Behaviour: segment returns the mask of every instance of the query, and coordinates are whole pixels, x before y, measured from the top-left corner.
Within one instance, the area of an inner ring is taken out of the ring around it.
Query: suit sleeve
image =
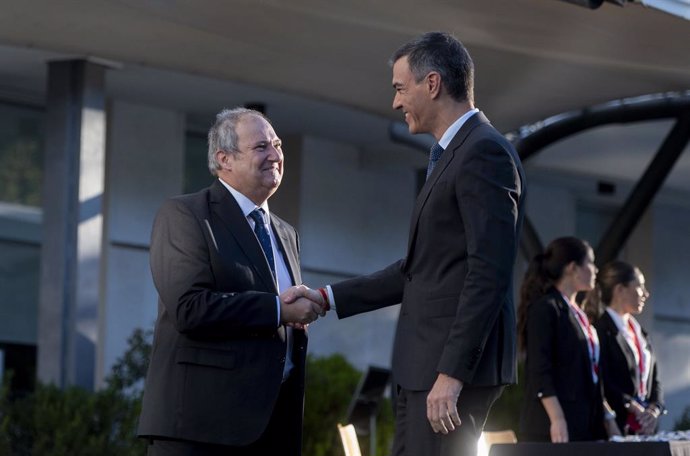
[[[400,260],[383,269],[372,274],[347,280],[331,285],[336,304],[336,311],[339,318],[343,318],[400,303],[402,299],[404,284],[404,275],[402,271],[404,261]]]
[[[455,192],[466,238],[468,270],[459,300],[457,313],[438,366],[438,371],[467,382],[472,382],[488,339],[501,313],[507,311],[503,308],[511,293],[512,273],[518,243],[519,199],[521,185],[519,173],[511,155],[504,145],[493,139],[487,138],[481,140],[466,150],[455,179]]]
[[[649,398],[649,403],[657,404],[663,411],[665,409],[664,400],[664,396],[662,386],[660,381],[658,377],[658,366],[655,355],[652,351],[652,364],[650,373],[651,381],[651,388],[648,394]],[[649,336],[645,331],[644,335],[649,344]]]
[[[210,254],[213,241],[202,223],[182,201],[172,198],[162,206],[154,222],[150,254],[150,262],[153,279],[166,313],[178,331],[198,337],[232,337],[234,331],[276,330],[277,325],[276,295],[247,289],[227,290],[217,290]]]
[[[528,399],[556,396],[557,392],[555,384],[554,373],[555,368],[553,361],[555,357],[558,320],[557,312],[551,300],[540,300],[530,305],[527,314],[526,330],[527,366],[526,376],[528,380],[528,385],[532,385],[527,394],[536,396]]]

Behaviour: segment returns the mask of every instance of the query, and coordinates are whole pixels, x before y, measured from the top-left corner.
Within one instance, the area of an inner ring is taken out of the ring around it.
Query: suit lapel
[[[231,235],[247,257],[249,258],[257,276],[264,282],[268,289],[277,291],[275,282],[264,253],[255,235],[235,199],[217,179],[212,185],[210,191],[210,200],[211,210],[222,222],[226,229],[225,232]],[[224,252],[220,252],[221,256]]]
[[[630,368],[636,368],[637,364],[635,360],[635,356],[632,349],[629,344],[625,338],[624,332],[619,329],[607,311],[605,317],[606,319],[606,323],[610,332],[614,336],[615,340],[624,356]],[[635,385],[636,389],[639,385]]]
[[[299,265],[297,256],[296,247],[290,237],[288,230],[280,219],[276,215],[271,215],[271,223],[276,239],[278,242],[278,247],[287,262],[289,272],[292,280],[292,284],[297,285],[301,284],[301,279]]]
[[[468,119],[453,138],[437,163],[432,173],[427,180],[421,190],[416,200],[411,219],[410,234],[408,241],[408,248],[406,265],[410,264],[410,260],[412,257],[420,215],[436,183],[445,170],[456,156],[462,152],[462,146],[473,129],[482,123],[488,123],[488,120],[481,111]]]
[[[590,374],[586,376],[590,387],[594,387],[594,381],[591,374],[592,367],[591,364],[591,357],[589,349],[589,342],[588,338],[584,333],[576,316],[570,304],[565,300],[563,296],[558,290],[554,289],[553,293],[554,293],[567,317],[569,323],[573,328],[577,345],[577,349],[580,353],[584,364]]]

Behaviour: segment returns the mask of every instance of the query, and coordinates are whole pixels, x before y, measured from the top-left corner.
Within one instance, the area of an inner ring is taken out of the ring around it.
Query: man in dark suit
[[[319,291],[340,319],[402,302],[392,360],[394,382],[399,387],[393,455],[473,455],[490,407],[500,395],[505,385],[516,382],[516,334],[512,284],[512,271],[517,249],[523,210],[524,176],[518,156],[510,144],[473,105],[473,63],[463,45],[452,36],[442,33],[428,33],[400,48],[392,57],[394,97],[393,107],[402,111],[411,133],[431,133],[439,142],[432,150],[427,179],[414,206],[406,258],[374,274],[340,282]],[[319,294],[314,290],[308,292],[313,298]]]
[[[300,456],[302,426],[305,358],[307,342],[305,330],[289,327],[294,322],[300,328],[323,314],[321,307],[303,298],[287,306],[279,292],[301,283],[297,233],[292,227],[269,211],[267,201],[280,185],[283,172],[283,154],[280,141],[268,120],[259,112],[242,108],[221,111],[209,133],[209,170],[219,178],[209,187],[199,192],[170,199],[159,210],[153,226],[150,254],[152,275],[159,294],[158,312],[138,434],[150,440],[149,455],[281,455]]]

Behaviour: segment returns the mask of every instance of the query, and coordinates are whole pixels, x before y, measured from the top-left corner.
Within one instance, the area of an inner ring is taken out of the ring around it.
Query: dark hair
[[[603,266],[597,275],[595,287],[587,295],[585,302],[585,311],[592,322],[599,318],[603,312],[605,307],[609,306],[611,303],[615,286],[619,284],[626,286],[635,280],[639,271],[636,267],[626,262],[618,260],[614,260]]]
[[[418,84],[429,72],[434,71],[440,74],[442,82],[453,99],[460,102],[467,101],[473,104],[474,100],[474,64],[468,52],[461,42],[448,33],[438,32],[428,32],[400,47],[392,56],[389,62],[391,66],[402,57],[407,57],[410,69]]]
[[[541,297],[562,278],[565,267],[573,261],[580,266],[584,264],[591,249],[590,245],[584,240],[574,237],[562,237],[554,240],[548,245],[544,253],[535,256],[529,265],[520,290],[520,299],[518,307],[518,341],[521,349],[525,349],[526,335],[526,324],[528,308],[535,301]]]

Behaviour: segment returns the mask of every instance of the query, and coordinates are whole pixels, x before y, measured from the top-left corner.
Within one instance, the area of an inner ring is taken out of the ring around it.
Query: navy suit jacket
[[[278,291],[261,247],[235,199],[217,179],[210,187],[197,193],[172,198],[165,202],[157,214],[153,228],[150,253],[151,271],[159,295],[158,312],[150,364],[146,380],[139,431],[142,437],[176,439],[223,445],[244,446],[258,439],[267,426],[280,390],[286,351],[283,328],[278,329],[276,298]],[[305,356],[307,341],[304,331],[294,330],[293,367],[289,382],[294,402],[291,419],[285,422],[284,454],[300,455]],[[294,283],[301,283],[297,232],[289,225],[271,213],[272,226]]]
[[[395,340],[392,366],[395,382],[409,390],[430,390],[440,372],[463,381],[466,385],[493,386],[514,383],[516,379],[516,336],[512,281],[512,274],[523,214],[524,176],[520,161],[513,147],[489,122],[480,111],[468,119],[451,141],[417,197],[412,216],[407,254],[405,258],[374,274],[348,280],[332,285],[338,316],[342,318],[402,302]]]

